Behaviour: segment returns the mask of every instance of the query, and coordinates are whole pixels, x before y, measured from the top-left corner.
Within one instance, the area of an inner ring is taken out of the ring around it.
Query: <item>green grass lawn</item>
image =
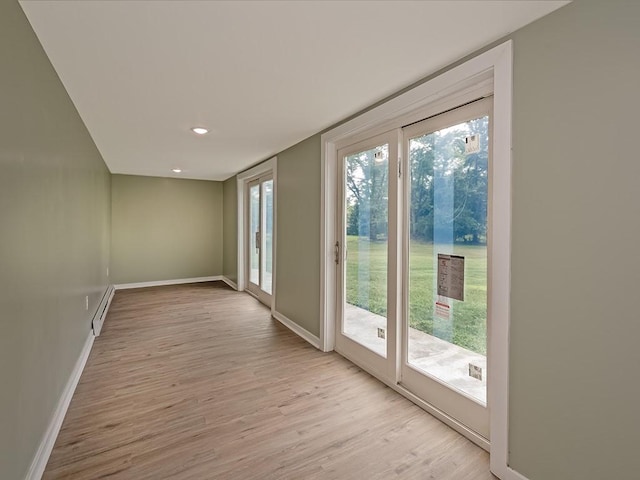
[[[478,353],[486,354],[486,297],[487,263],[485,246],[455,245],[452,251],[446,247],[436,249],[436,253],[450,253],[465,256],[465,280],[464,301],[448,299],[453,311],[452,320],[443,320],[434,316],[435,289],[434,256],[434,244],[412,241],[410,246],[409,305],[410,326]],[[386,315],[387,261],[387,246],[385,242],[371,242],[364,237],[348,236],[347,241],[348,254],[346,280],[347,302],[381,315]]]

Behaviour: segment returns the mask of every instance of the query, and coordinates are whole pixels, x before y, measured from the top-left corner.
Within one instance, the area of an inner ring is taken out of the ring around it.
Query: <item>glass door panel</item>
[[[466,393],[481,402],[486,404],[487,232],[488,115],[408,140],[412,199],[409,209],[410,248],[409,253],[409,319],[408,360],[410,365],[427,373]],[[480,145],[475,153],[465,153],[465,139],[475,135]]]
[[[349,155],[344,158],[344,183],[346,218],[344,226],[344,234],[346,250],[345,300],[342,330],[343,334],[385,358],[387,354],[387,275],[388,253],[388,195],[389,147],[385,144]]]
[[[273,251],[274,229],[274,182],[272,176],[269,174],[248,182],[248,223],[246,243],[249,249],[247,253],[247,277],[249,281],[246,289],[254,295],[263,303],[270,305],[273,292]]]
[[[405,128],[405,150],[408,177],[407,184],[405,279],[405,314],[402,383],[419,396],[484,436],[488,438],[487,383],[487,312],[488,259],[487,254],[488,230],[490,101],[485,99]]]
[[[262,280],[261,285],[262,290],[269,294],[272,294],[272,279],[273,275],[272,271],[273,261],[273,179],[262,182],[262,221],[261,250],[263,253],[261,260],[261,276]]]
[[[379,378],[395,382],[398,362],[398,307],[399,278],[398,243],[398,215],[391,207],[398,205],[398,149],[401,139],[401,131],[397,129],[353,144],[338,151],[339,221],[335,256],[338,280],[335,347],[336,351]]]
[[[250,282],[258,286],[260,285],[260,275],[259,271],[260,257],[260,243],[259,239],[260,233],[260,183],[250,184],[249,193],[249,278]]]

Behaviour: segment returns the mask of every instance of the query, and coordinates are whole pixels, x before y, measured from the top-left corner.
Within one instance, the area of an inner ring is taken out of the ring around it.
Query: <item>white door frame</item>
[[[245,236],[245,230],[248,218],[248,205],[246,205],[246,197],[249,182],[267,174],[271,174],[273,178],[273,244],[271,308],[272,314],[275,310],[276,298],[276,283],[277,227],[277,156],[272,158],[253,167],[237,175],[237,240],[238,244],[237,251],[237,291],[245,291],[247,286],[246,271],[246,261],[245,257],[248,250],[248,246]]]
[[[488,367],[488,397],[491,403],[490,418],[491,444],[446,415],[412,395],[396,383],[385,382],[476,443],[491,452],[490,461],[491,471],[504,480],[514,480],[522,477],[508,466],[508,402],[511,245],[511,137],[512,115],[512,41],[507,41],[323,134],[321,138],[322,183],[321,216],[320,342],[322,351],[332,351],[335,345],[336,275],[333,246],[337,237],[335,215],[337,205],[337,149],[358,139],[415,122],[490,94],[494,97],[494,117],[492,146],[494,167],[492,175],[493,197],[492,251],[494,269],[489,301],[492,306],[492,329],[490,337]]]

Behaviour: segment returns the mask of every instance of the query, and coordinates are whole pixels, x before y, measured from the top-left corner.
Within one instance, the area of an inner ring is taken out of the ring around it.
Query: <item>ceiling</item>
[[[112,173],[222,180],[324,129],[499,38],[568,3],[562,1],[136,1],[21,0],[20,4]],[[189,131],[193,126],[206,126],[211,132],[201,137]],[[184,171],[178,175],[170,170],[177,167]]]

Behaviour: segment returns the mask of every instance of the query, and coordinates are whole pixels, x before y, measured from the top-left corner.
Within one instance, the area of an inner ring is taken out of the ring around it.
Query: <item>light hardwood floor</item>
[[[488,471],[488,454],[434,418],[335,353],[323,354],[271,318],[268,310],[247,294],[235,292],[220,282],[117,291],[101,335],[97,338],[44,474],[45,479],[378,479],[482,480],[495,478]]]

